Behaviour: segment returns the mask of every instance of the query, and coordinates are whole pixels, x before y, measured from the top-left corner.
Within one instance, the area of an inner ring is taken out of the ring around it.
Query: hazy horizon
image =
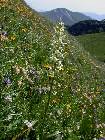
[[[38,11],[47,11],[58,8],[66,8],[70,10],[75,12],[90,13],[100,14],[105,15],[105,0],[95,1],[97,0],[84,0],[86,1],[78,0],[53,0],[54,1],[48,0],[25,0],[28,5],[34,9]]]

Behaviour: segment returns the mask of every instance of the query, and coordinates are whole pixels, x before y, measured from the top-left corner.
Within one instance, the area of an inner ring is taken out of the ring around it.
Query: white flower
[[[62,67],[63,65],[62,66],[62,61],[58,61],[58,65]]]
[[[16,74],[19,74],[20,73],[20,69],[19,66],[15,66]]]
[[[56,56],[52,55],[53,56],[49,58],[55,62],[57,62],[59,60]]]
[[[57,92],[55,91],[54,90],[53,95],[57,95]]]
[[[31,129],[32,129],[33,123],[28,121],[29,120],[25,120],[24,123],[24,125],[25,123],[27,127]]]
[[[22,84],[22,80],[19,80],[18,83],[19,86],[23,85]]]
[[[60,115],[62,114],[62,110],[60,109],[61,110],[57,110],[57,114]]]
[[[33,124],[32,126],[32,123],[29,122],[26,124],[28,128],[32,128]]]
[[[12,97],[9,95],[5,97],[5,100],[11,102],[12,102]]]
[[[27,71],[23,68],[21,68],[24,75],[27,76]]]
[[[8,121],[12,119],[12,115],[10,113],[7,117],[7,119]]]

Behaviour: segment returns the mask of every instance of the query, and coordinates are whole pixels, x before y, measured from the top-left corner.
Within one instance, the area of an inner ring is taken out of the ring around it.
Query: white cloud
[[[73,11],[88,12],[94,12],[100,14],[105,14],[105,0],[25,0],[31,7],[37,10],[48,10],[60,7],[63,8],[67,8]]]

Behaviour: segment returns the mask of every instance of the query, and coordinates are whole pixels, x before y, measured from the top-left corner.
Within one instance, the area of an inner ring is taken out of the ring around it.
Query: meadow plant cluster
[[[31,10],[25,5],[23,1],[19,0],[13,1],[15,0],[2,0],[0,3],[1,7],[0,12],[1,13],[0,17],[2,17],[0,31],[0,37],[1,41],[0,48],[0,140],[71,140],[97,140],[105,137],[105,102],[104,79],[100,68],[96,67],[93,60],[87,54],[82,48],[75,44],[75,38],[74,41],[65,33],[64,29],[64,25],[62,22],[53,27],[53,31],[51,31],[51,26],[42,18],[35,12]]]

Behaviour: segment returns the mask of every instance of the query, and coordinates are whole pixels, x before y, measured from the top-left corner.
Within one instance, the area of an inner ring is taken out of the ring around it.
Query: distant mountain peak
[[[70,26],[80,21],[88,20],[92,19],[90,17],[78,12],[73,12],[65,8],[57,8],[49,11],[41,12],[40,13],[41,15],[46,17],[47,18],[52,22],[56,23],[56,22],[60,21],[61,18],[62,20],[63,21],[65,25]]]

